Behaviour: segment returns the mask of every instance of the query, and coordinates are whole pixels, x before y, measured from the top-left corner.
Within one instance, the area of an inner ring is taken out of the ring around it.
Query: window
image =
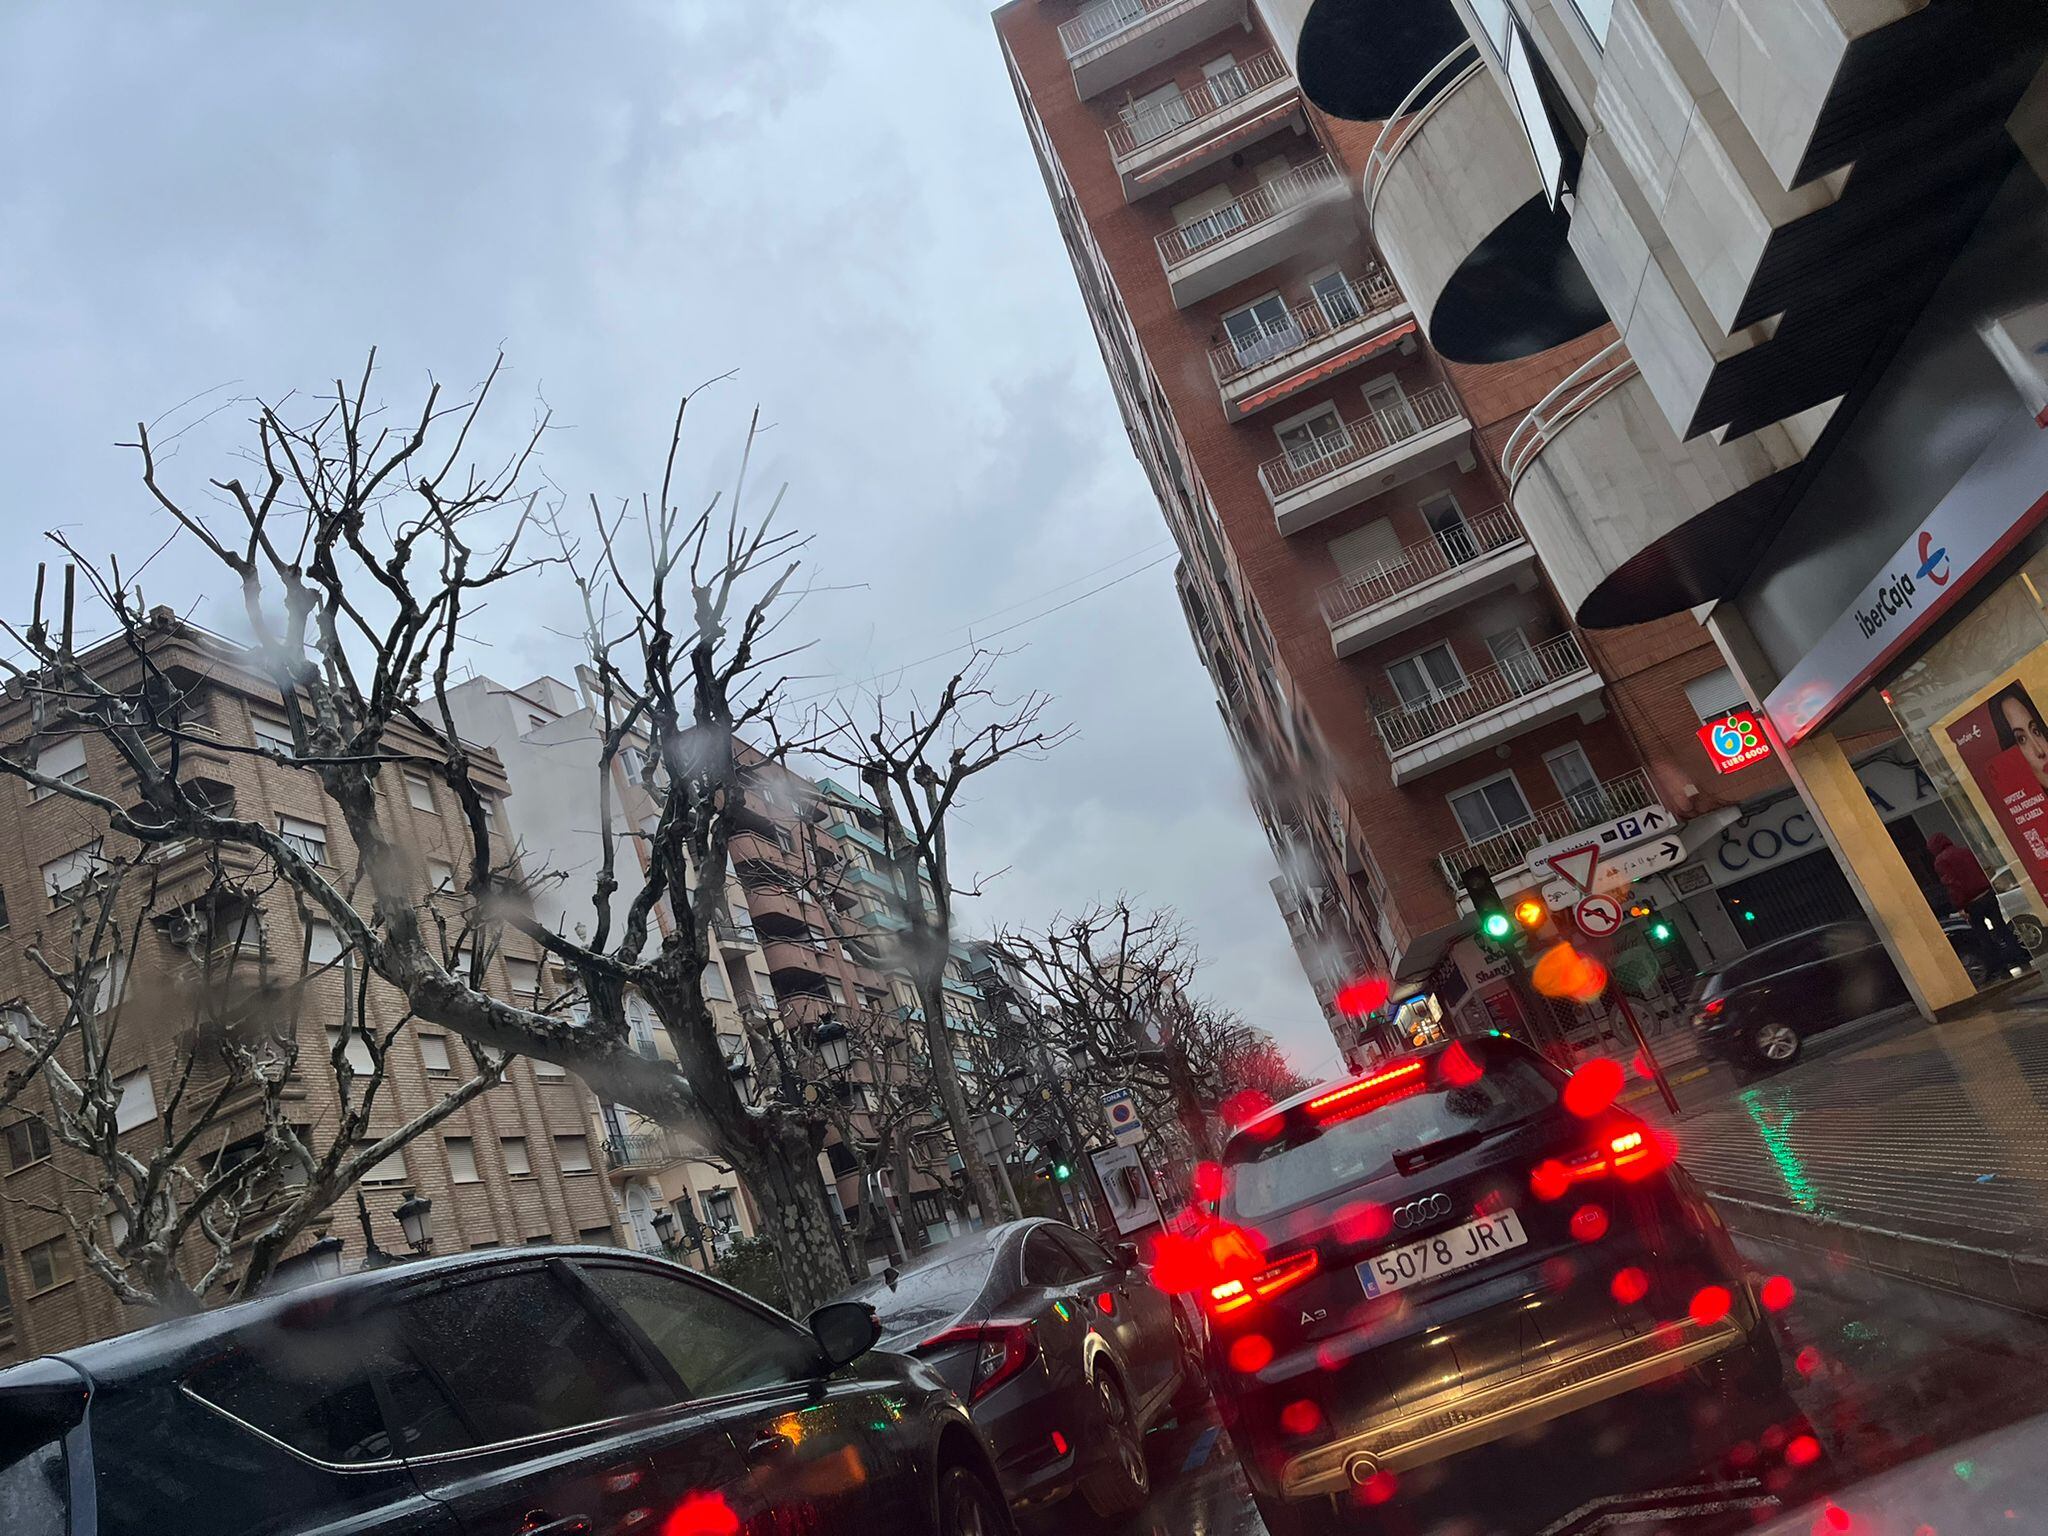
[[[402,1184],[410,1182],[404,1147],[398,1147],[374,1163],[361,1175],[360,1182],[365,1185],[390,1184]]]
[[[1517,692],[1526,692],[1541,686],[1544,680],[1541,667],[1526,636],[1517,626],[1486,637],[1487,648],[1500,668],[1503,679]]]
[[[1027,1285],[1042,1287],[1055,1287],[1074,1283],[1084,1278],[1086,1273],[1077,1258],[1063,1245],[1055,1241],[1049,1229],[1039,1228],[1030,1233],[1025,1240],[1022,1258],[1023,1277]]]
[[[563,1173],[579,1173],[590,1172],[592,1168],[588,1138],[583,1135],[557,1135],[553,1137],[557,1168]]]
[[[1593,38],[1596,47],[1603,48],[1612,20],[1613,0],[1572,0],[1572,7]]]
[[[1114,1270],[1118,1267],[1109,1252],[1096,1240],[1078,1230],[1060,1227],[1044,1229],[1075,1256],[1089,1275],[1102,1275]]]
[[[347,1031],[348,1039],[343,1058],[356,1073],[363,1074],[373,1072],[375,1064],[370,1045],[359,1026],[348,1026]],[[344,1025],[328,1025],[326,1031],[330,1060],[336,1046],[342,1040]]]
[[[1174,204],[1171,211],[1183,250],[1191,253],[1222,239],[1244,226],[1247,221],[1245,211],[1227,185],[1219,185],[1196,197]]]
[[[1227,53],[1202,65],[1205,82],[1209,85],[1214,100],[1219,106],[1234,101],[1246,94],[1250,88],[1234,56]]]
[[[9,924],[6,901],[4,891],[0,891],[0,930],[4,930]]]
[[[6,1277],[5,1250],[0,1248],[0,1317],[11,1315],[12,1305]]]
[[[282,840],[308,862],[318,865],[326,864],[327,844],[326,828],[320,823],[279,813],[277,830]]]
[[[414,1456],[532,1437],[663,1406],[671,1400],[668,1390],[643,1375],[620,1342],[545,1269],[535,1268],[422,1295],[395,1309],[399,1334],[411,1359],[387,1378],[399,1440]]]
[[[836,978],[827,977],[826,984],[828,997],[836,1004],[844,1006],[847,1000],[847,995],[844,985]]]
[[[308,919],[306,923],[307,960],[309,964],[320,965],[332,963],[340,958],[344,949],[334,925],[320,919]]]
[[[1328,541],[1328,551],[1340,574],[1348,578],[1359,578],[1373,575],[1400,564],[1403,550],[1390,520],[1380,519]]]
[[[455,866],[446,861],[430,859],[426,863],[429,887],[433,891],[453,891],[456,887]]]
[[[1701,723],[1724,720],[1730,713],[1751,708],[1746,692],[1730,670],[1724,666],[1686,683],[1684,687],[1688,700]]]
[[[451,1181],[458,1184],[480,1182],[475,1159],[473,1137],[446,1137],[444,1144],[450,1171]]]
[[[1366,400],[1375,420],[1389,442],[1415,436],[1422,429],[1399,380],[1387,377],[1364,386]]]
[[[1340,270],[1333,270],[1310,280],[1308,287],[1328,325],[1334,329],[1362,318],[1364,308],[1348,277]]]
[[[1194,115],[1178,83],[1168,83],[1133,99],[1122,114],[1130,128],[1134,142],[1141,145],[1160,137],[1191,121]]]
[[[1440,642],[1426,650],[1393,663],[1387,669],[1388,677],[1404,707],[1415,708],[1462,691],[1469,685],[1458,662],[1448,643]]]
[[[1508,773],[1452,794],[1448,798],[1467,843],[1478,843],[1504,830],[1524,824],[1532,819],[1532,812],[1514,775]]]
[[[480,801],[482,819],[486,829],[495,832],[497,823],[495,798],[488,796],[483,796]]]
[[[113,1085],[117,1091],[116,1122],[117,1132],[125,1132],[155,1120],[158,1112],[150,1076],[145,1068],[116,1079]]]
[[[514,998],[522,1002],[529,1002],[538,998],[541,985],[541,974],[539,962],[533,960],[508,957],[505,962],[508,984]]]
[[[10,1170],[17,1170],[47,1158],[50,1154],[50,1141],[47,1127],[38,1119],[23,1119],[10,1124],[4,1131]]]
[[[1573,743],[1545,755],[1545,761],[1554,782],[1564,800],[1570,805],[1596,811],[1600,808],[1599,782],[1580,743]]]
[[[1223,325],[1232,342],[1240,367],[1255,367],[1294,348],[1303,340],[1295,318],[1280,294],[1275,293],[1223,316]]]
[[[578,1243],[590,1246],[617,1246],[610,1225],[580,1229],[577,1236]]]
[[[96,839],[91,843],[41,866],[44,886],[52,907],[60,906],[80,892],[102,868],[100,855],[101,841]]]
[[[501,1140],[501,1148],[507,1174],[511,1176],[528,1176],[531,1172],[525,1137],[508,1137]]]
[[[347,1466],[389,1459],[393,1453],[370,1383],[371,1364],[388,1371],[395,1363],[374,1332],[352,1330],[345,1344],[335,1328],[306,1337],[300,1332],[282,1339],[262,1334],[237,1341],[232,1353],[195,1371],[183,1384],[190,1392],[251,1427],[313,1458]]]
[[[555,1063],[535,1058],[532,1062],[534,1077],[544,1079],[561,1079],[567,1076],[566,1069]]]
[[[31,1295],[50,1290],[70,1278],[69,1249],[63,1238],[54,1238],[25,1249],[23,1256],[31,1280]]]
[[[421,1033],[418,1037],[423,1064],[428,1073],[448,1073],[453,1070],[446,1036],[441,1034]]]
[[[600,1261],[584,1270],[591,1283],[626,1315],[682,1379],[688,1398],[701,1399],[812,1378],[823,1365],[815,1342],[795,1328],[724,1295],[691,1281]]]
[[[1436,542],[1437,546],[1449,564],[1454,566],[1469,562],[1480,552],[1477,541],[1455,497],[1447,494],[1424,500],[1419,509]]]
[[[703,993],[705,997],[723,1001],[730,1001],[730,995],[723,972],[714,961],[705,966],[702,975]]]
[[[1308,469],[1341,452],[1349,444],[1349,436],[1335,406],[1326,402],[1314,411],[1276,428],[1276,434],[1290,464],[1294,469]]]
[[[424,773],[411,769],[405,769],[402,774],[409,804],[415,809],[434,814],[438,814],[431,782]]]
[[[250,718],[252,735],[256,745],[280,752],[288,756],[296,756],[297,750],[290,725],[285,722],[251,712]]]
[[[35,755],[33,765],[36,772],[66,784],[83,784],[87,777],[84,736],[72,736],[49,744],[39,749]],[[31,798],[38,800],[53,794],[53,790],[38,785],[32,787]]]

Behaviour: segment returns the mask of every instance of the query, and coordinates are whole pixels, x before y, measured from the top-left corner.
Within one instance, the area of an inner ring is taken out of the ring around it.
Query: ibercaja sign
[[[1755,715],[1748,711],[1737,711],[1720,720],[1709,722],[1698,729],[1698,737],[1709,758],[1720,774],[1736,772],[1771,755],[1771,748],[1763,730]]]

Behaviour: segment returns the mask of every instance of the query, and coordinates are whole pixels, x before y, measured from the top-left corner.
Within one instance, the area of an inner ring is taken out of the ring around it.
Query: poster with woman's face
[[[1944,723],[1946,736],[1965,772],[1965,781],[1975,786],[1991,824],[1997,828],[2038,891],[2048,898],[2048,726],[2027,684],[2015,677],[2003,682],[1987,698]]]

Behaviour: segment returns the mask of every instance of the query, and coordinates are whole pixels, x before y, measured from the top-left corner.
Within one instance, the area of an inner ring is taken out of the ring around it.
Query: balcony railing
[[[1575,635],[1566,633],[1498,663],[1467,674],[1456,687],[1428,700],[1379,709],[1375,716],[1377,728],[1388,751],[1402,751],[1562,680],[1591,670]]]
[[[1120,160],[1186,127],[1227,111],[1254,92],[1288,78],[1288,72],[1277,53],[1267,51],[1204,80],[1173,99],[1134,111],[1127,109],[1119,120],[1105,129],[1112,155]]]
[[[1343,179],[1329,156],[1324,155],[1291,168],[1188,224],[1160,234],[1156,242],[1163,262],[1169,271],[1206,252],[1342,188]]]
[[[1312,346],[1335,331],[1396,307],[1402,301],[1399,291],[1386,273],[1375,267],[1358,280],[1347,279],[1343,287],[1310,298],[1270,324],[1261,323],[1254,333],[1232,339],[1212,348],[1208,359],[1219,387]]]
[[[1369,409],[1364,416],[1338,425],[1334,430],[1291,448],[1260,466],[1259,475],[1273,501],[1345,470],[1459,417],[1460,408],[1445,386],[1433,384],[1392,407]]]
[[[1617,339],[1583,364],[1548,393],[1511,432],[1502,449],[1501,464],[1511,493],[1534,462],[1562,429],[1600,399],[1635,375],[1637,368],[1622,339]]]
[[[1490,874],[1502,874],[1521,867],[1531,849],[1659,802],[1646,770],[1639,769],[1547,806],[1527,821],[1478,841],[1458,845],[1439,854],[1439,864],[1446,882],[1454,892],[1462,889],[1459,877],[1464,870],[1480,866]]]
[[[1188,8],[1195,0],[1105,0],[1060,25],[1058,33],[1063,51],[1070,65],[1078,64],[1102,52],[1125,34],[1169,13]]]
[[[1524,540],[1525,534],[1511,510],[1501,505],[1437,531],[1430,538],[1403,547],[1393,559],[1322,587],[1318,598],[1326,622],[1334,628],[1433,579],[1479,559],[1483,555]]]
[[[602,1144],[605,1162],[610,1170],[615,1172],[660,1165],[693,1155],[677,1138],[667,1133],[615,1134],[606,1136]]]

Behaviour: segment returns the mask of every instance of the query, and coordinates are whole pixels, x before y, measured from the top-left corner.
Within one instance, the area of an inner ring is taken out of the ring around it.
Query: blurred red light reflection
[[[1345,1205],[1336,1212],[1333,1225],[1340,1240],[1352,1244],[1374,1241],[1387,1235],[1392,1229],[1391,1217],[1386,1207],[1370,1202],[1353,1202]]]
[[[1234,1341],[1229,1352],[1229,1362],[1234,1369],[1242,1373],[1250,1373],[1261,1369],[1273,1359],[1275,1351],[1271,1341],[1262,1334],[1246,1334]]]
[[[1223,1191],[1223,1171],[1221,1165],[1212,1161],[1203,1161],[1196,1165],[1192,1179],[1192,1192],[1195,1200],[1212,1204],[1220,1201]]]
[[[1799,1350],[1794,1361],[1795,1368],[1802,1376],[1811,1377],[1821,1369],[1823,1362],[1822,1354],[1817,1347],[1809,1345]]]
[[[1300,1399],[1287,1404],[1280,1413],[1280,1426],[1289,1434],[1306,1435],[1317,1429],[1322,1424],[1322,1413],[1317,1404],[1310,1399]]]
[[[1845,1532],[1851,1529],[1853,1522],[1852,1516],[1839,1505],[1829,1502],[1824,1507],[1814,1526],[1815,1532]]]
[[[1375,1012],[1387,1003],[1390,993],[1389,983],[1383,978],[1366,977],[1340,988],[1335,995],[1334,1002],[1338,1012],[1350,1017],[1359,1017]]]
[[[661,1526],[661,1536],[737,1536],[741,1528],[739,1518],[719,1492],[698,1492],[689,1493],[670,1513]]]
[[[1380,1470],[1359,1487],[1359,1498],[1368,1505],[1381,1505],[1392,1499],[1397,1489],[1396,1479],[1392,1473]]]
[[[1570,1220],[1570,1229],[1574,1238],[1582,1242],[1595,1242],[1605,1235],[1609,1228],[1609,1219],[1604,1209],[1596,1204],[1586,1204],[1576,1210]]]
[[[1796,1286],[1787,1276],[1771,1276],[1760,1288],[1759,1299],[1765,1308],[1772,1311],[1779,1311],[1790,1305],[1796,1296]]]
[[[1478,1082],[1483,1075],[1483,1070],[1461,1043],[1454,1043],[1438,1057],[1439,1068],[1445,1080],[1455,1087],[1468,1087]]]
[[[1817,1438],[1809,1434],[1803,1434],[1792,1439],[1785,1447],[1784,1458],[1788,1465],[1795,1467],[1807,1467],[1820,1460],[1822,1448]]]
[[[1632,1304],[1641,1300],[1646,1296],[1649,1288],[1648,1278],[1642,1269],[1632,1266],[1617,1271],[1610,1285],[1611,1295],[1624,1304]]]
[[[1731,1310],[1733,1297],[1726,1287],[1711,1285],[1697,1291],[1689,1303],[1688,1312],[1693,1322],[1702,1327],[1709,1326],[1725,1318]]]
[[[1594,1059],[1579,1067],[1572,1075],[1563,1092],[1564,1106],[1579,1118],[1591,1118],[1605,1111],[1614,1101],[1625,1085],[1625,1075],[1618,1063],[1605,1059]]]

